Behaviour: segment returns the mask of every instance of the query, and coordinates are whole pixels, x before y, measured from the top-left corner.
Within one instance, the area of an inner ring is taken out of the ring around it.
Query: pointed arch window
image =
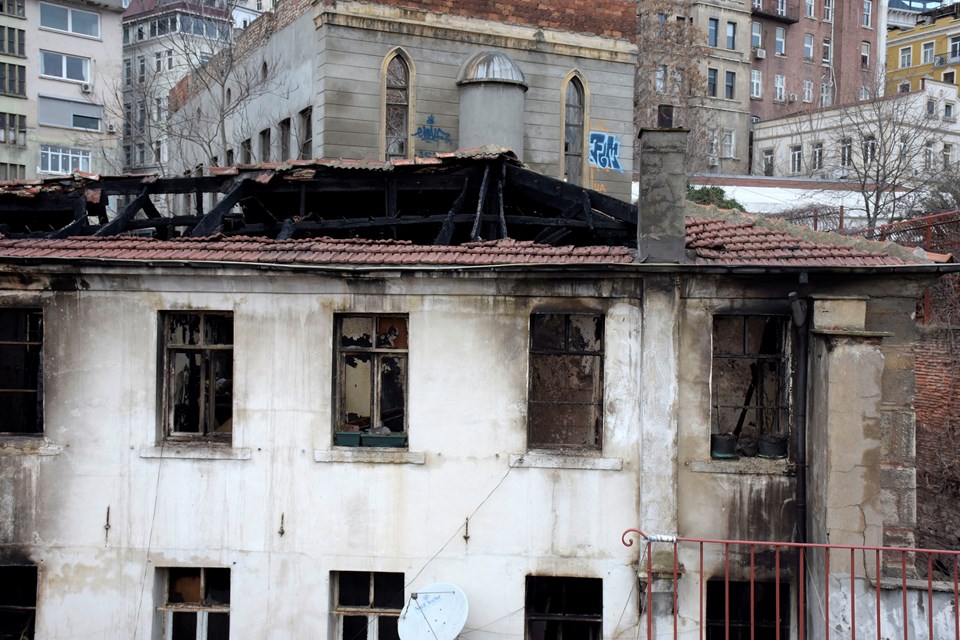
[[[564,178],[568,183],[580,185],[583,181],[583,158],[585,114],[585,92],[583,84],[578,77],[572,77],[567,84],[565,95],[564,130]]]
[[[411,75],[409,66],[402,56],[398,54],[389,59],[386,70],[386,96],[384,113],[385,149],[385,156],[387,160],[394,158],[407,158],[409,150],[410,79]]]

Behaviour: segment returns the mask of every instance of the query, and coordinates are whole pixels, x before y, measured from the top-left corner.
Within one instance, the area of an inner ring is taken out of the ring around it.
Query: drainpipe
[[[806,526],[807,512],[806,491],[807,479],[806,426],[807,416],[809,348],[808,301],[800,298],[798,292],[791,292],[789,296],[794,324],[796,328],[798,361],[797,366],[797,396],[794,431],[796,438],[795,448],[796,476],[796,513],[798,536],[797,542],[806,542]]]

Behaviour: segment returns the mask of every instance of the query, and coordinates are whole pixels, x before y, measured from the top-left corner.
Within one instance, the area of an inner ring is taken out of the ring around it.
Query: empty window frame
[[[232,434],[233,328],[233,315],[229,312],[163,312],[161,316],[161,351],[163,378],[161,388],[163,396],[163,422],[164,434],[167,438],[220,440],[229,442]]]
[[[405,581],[403,573],[381,572],[340,571],[332,573],[331,580],[333,591],[333,611],[336,628],[333,636],[339,640],[399,640],[397,628],[398,618],[405,601]]]
[[[290,153],[291,147],[291,122],[290,117],[282,120],[278,123],[280,154],[279,161],[285,161],[291,159]]]
[[[299,112],[298,117],[298,129],[300,145],[299,146],[299,159],[311,159],[313,156],[313,132],[312,107],[309,107]]]
[[[8,309],[0,309],[0,417],[0,433],[33,434],[42,434],[42,348],[43,338],[41,309]]]
[[[566,83],[565,92],[564,123],[564,180],[570,183],[578,185],[582,184],[584,175],[583,164],[584,131],[586,112],[586,99],[585,88],[581,80],[577,77],[573,77]]]
[[[13,566],[0,566],[0,639],[33,640],[35,632],[38,582],[38,571],[36,566]]]
[[[742,437],[784,436],[789,433],[789,426],[791,387],[790,326],[788,317],[775,315],[715,315],[713,325],[712,377],[712,433],[733,434],[742,441]]]
[[[527,576],[526,583],[525,614],[528,640],[599,640],[602,636],[602,578]]]
[[[169,568],[162,571],[165,582],[165,602],[158,608],[163,616],[163,640],[229,640],[230,594],[230,570],[223,568]]]
[[[336,315],[336,367],[337,375],[335,392],[337,410],[335,443],[346,446],[379,446],[406,447],[406,424],[408,341],[408,320],[406,316],[394,314],[374,315],[344,315]]]
[[[252,143],[250,139],[246,139],[241,142],[240,147],[240,164],[251,164],[253,160]]]
[[[260,156],[260,162],[270,162],[271,158],[271,129],[268,128],[263,130],[259,134]]]
[[[410,128],[409,123],[410,105],[411,74],[409,65],[402,55],[398,53],[394,53],[387,63],[384,81],[385,90],[384,117],[385,145],[385,159],[389,160],[395,158],[407,158],[410,151]]]
[[[707,581],[706,640],[771,640],[790,637],[790,583],[781,582],[778,589],[777,583],[772,581],[726,581],[722,578]]]
[[[533,448],[564,449],[600,449],[602,445],[604,318],[600,313],[533,313],[530,322],[530,370],[528,420],[528,447]]]

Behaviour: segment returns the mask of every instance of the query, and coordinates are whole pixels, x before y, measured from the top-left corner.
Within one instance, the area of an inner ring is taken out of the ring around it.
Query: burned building
[[[913,526],[913,318],[916,294],[949,266],[893,245],[810,232],[778,222],[683,203],[682,134],[644,131],[640,210],[599,192],[535,173],[507,153],[489,148],[411,161],[308,161],[227,169],[198,178],[78,177],[0,186],[0,372],[0,460],[0,634],[42,638],[396,637],[402,607],[427,584],[455,583],[470,602],[463,633],[476,638],[636,637],[659,610],[640,595],[653,584],[643,566],[669,572],[661,555],[649,556],[619,542],[626,528],[703,538],[910,545]],[[699,616],[697,590],[718,578],[744,582],[753,560],[686,556],[676,614],[690,622]],[[780,569],[773,555],[757,560],[768,602],[793,602],[804,577]],[[160,194],[182,203],[177,216],[159,217],[150,202]],[[704,590],[708,614],[718,609],[724,584]],[[116,197],[132,201],[112,220],[105,212]],[[811,576],[844,573],[841,563]],[[779,622],[795,629],[796,611]]]

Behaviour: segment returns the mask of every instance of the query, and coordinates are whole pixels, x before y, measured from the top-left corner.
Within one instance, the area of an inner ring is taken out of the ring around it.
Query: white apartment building
[[[0,180],[32,178],[78,170],[97,173],[115,169],[119,137],[116,121],[109,116],[116,110],[115,93],[110,91],[111,79],[117,77],[120,67],[119,47],[121,6],[119,2],[39,2],[32,0],[4,0],[0,5]]]

